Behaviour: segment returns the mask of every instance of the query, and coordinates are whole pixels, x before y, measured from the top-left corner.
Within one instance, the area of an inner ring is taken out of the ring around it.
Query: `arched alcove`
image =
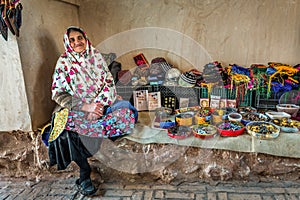
[[[112,52],[116,54],[123,66],[130,66],[134,67],[133,56],[142,51],[150,60],[157,57],[173,58],[169,60],[177,67],[181,69],[196,68],[201,70],[204,65],[213,60],[205,49],[197,42],[185,34],[170,29],[157,27],[145,27],[143,28],[133,29],[116,34],[108,38],[96,46],[96,48],[101,49],[102,52]]]

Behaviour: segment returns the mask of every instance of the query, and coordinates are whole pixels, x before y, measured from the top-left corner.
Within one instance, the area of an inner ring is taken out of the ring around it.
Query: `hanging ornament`
[[[21,3],[19,1],[21,0],[0,0],[0,32],[3,37],[7,42],[8,38],[8,29],[14,36],[15,34],[18,38],[19,36],[20,28],[22,24],[22,10],[23,8]]]

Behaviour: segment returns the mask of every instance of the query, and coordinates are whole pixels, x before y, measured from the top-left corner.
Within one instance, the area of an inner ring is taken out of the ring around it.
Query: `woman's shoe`
[[[87,179],[81,182],[79,186],[80,186],[79,190],[81,194],[85,196],[89,196],[95,194],[97,190],[97,189],[93,184],[90,178],[88,179]],[[79,179],[78,182],[79,184]],[[76,183],[77,185],[77,180]]]

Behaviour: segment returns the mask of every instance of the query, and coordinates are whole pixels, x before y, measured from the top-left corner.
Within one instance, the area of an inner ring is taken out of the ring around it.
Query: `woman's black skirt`
[[[66,169],[71,162],[72,161],[80,161],[83,159],[87,159],[93,155],[99,150],[102,140],[101,138],[96,138],[79,135],[80,134],[65,130],[61,134],[56,140],[49,143],[48,151],[50,162],[50,166],[57,164],[57,169],[62,170]]]

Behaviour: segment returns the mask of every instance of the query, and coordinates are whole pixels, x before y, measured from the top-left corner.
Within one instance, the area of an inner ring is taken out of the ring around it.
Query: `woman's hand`
[[[88,120],[90,121],[100,119],[98,118],[102,117],[94,113],[89,113],[87,117]]]
[[[103,116],[104,109],[104,105],[100,103],[84,103],[82,107],[82,110],[86,112],[89,112],[88,116],[88,120],[94,120],[98,119]]]
[[[122,96],[118,95],[117,96],[117,100],[123,100]]]

